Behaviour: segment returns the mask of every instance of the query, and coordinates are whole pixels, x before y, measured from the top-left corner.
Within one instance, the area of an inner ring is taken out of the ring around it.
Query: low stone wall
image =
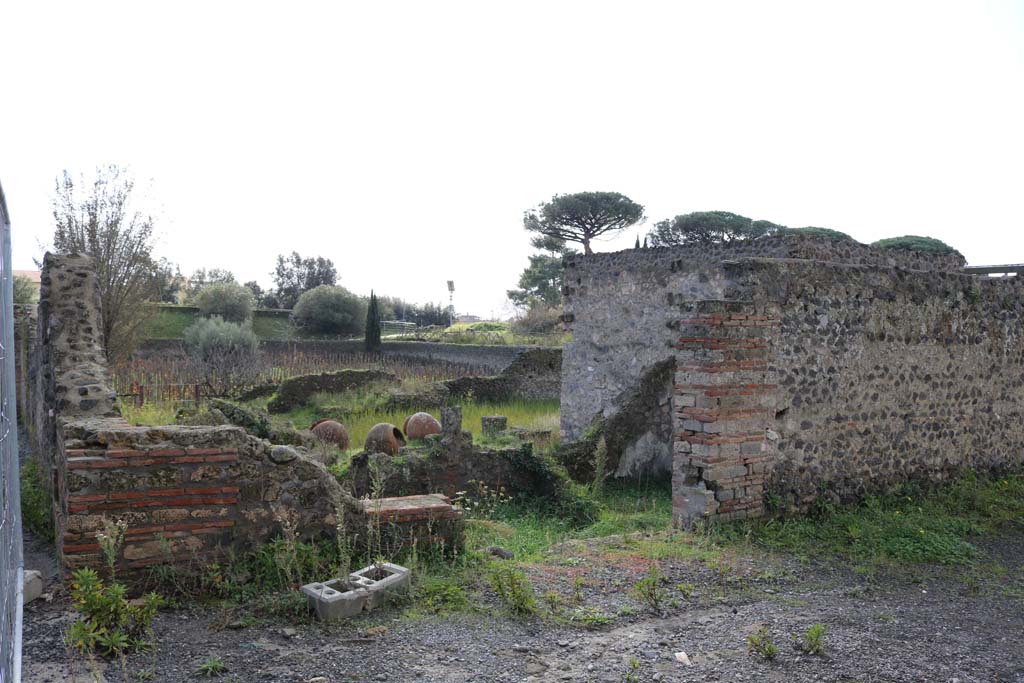
[[[341,507],[356,528],[362,508],[356,500],[344,494],[334,477],[320,464],[302,455],[286,461],[273,460],[269,443],[250,437],[238,427],[132,427],[118,418],[66,422],[61,458],[66,464],[66,481],[57,489],[68,493],[60,503],[65,513],[58,526],[58,547],[64,567],[95,566],[103,561],[95,536],[102,528],[104,517],[126,521],[128,526],[119,566],[129,572],[154,564],[216,557],[228,548],[252,547],[279,532],[282,518],[290,518],[303,538],[321,538],[336,526],[336,513]]]
[[[538,348],[526,346],[494,346],[384,340],[380,353],[385,358],[398,360],[405,359],[418,362],[435,362],[477,366],[493,373],[500,373],[524,352]],[[364,353],[364,340],[296,340],[292,341],[274,340],[261,340],[260,349],[268,352],[313,355],[330,355]],[[160,355],[184,355],[184,346],[182,340],[146,340],[135,352],[135,357],[148,358]],[[550,349],[559,354],[559,349]]]
[[[522,353],[496,377],[465,377],[448,380],[443,383],[446,388],[449,399],[456,399],[470,397],[477,401],[499,403],[512,399],[529,400],[554,400],[559,398],[561,387],[561,351],[556,349],[532,349]]]
[[[548,507],[578,521],[588,520],[595,510],[572,490],[566,472],[551,458],[534,452],[533,444],[527,441],[507,446],[490,448],[473,445],[471,433],[462,431],[460,407],[442,409],[442,434],[428,436],[422,446],[402,448],[398,455],[365,452],[354,456],[343,479],[345,486],[357,496],[369,496],[372,492],[371,468],[378,468],[384,480],[383,496],[406,496],[436,490],[452,498],[463,495],[478,501],[483,490],[518,498],[526,497],[545,500]]]
[[[452,506],[452,498],[439,494],[423,494],[377,499],[364,499],[360,501],[368,524],[374,524],[381,532],[380,545],[385,555],[394,557],[406,549],[415,548],[420,552],[428,548],[437,548],[443,555],[454,555],[462,550],[464,525],[462,509]]]
[[[364,503],[344,491],[335,477],[300,448],[277,447],[234,426],[179,426],[133,427],[122,418],[110,380],[99,336],[101,318],[95,274],[89,257],[45,255],[37,326],[26,324],[20,336],[25,407],[24,421],[52,494],[58,556],[66,569],[103,564],[97,536],[108,519],[127,524],[124,544],[116,561],[119,572],[130,577],[156,563],[215,560],[230,549],[245,551],[277,534],[285,521],[304,538],[332,537],[338,532],[338,512],[343,512],[346,532],[365,543],[367,515]],[[431,526],[435,537],[449,548],[461,544],[460,512],[434,499],[420,513],[413,506],[387,523],[395,538],[424,538],[423,519],[437,517],[445,523]]]
[[[390,373],[376,370],[342,370],[337,372],[298,376],[288,379],[281,383],[272,399],[268,402],[267,409],[270,413],[285,413],[306,403],[310,397],[319,392],[340,392],[358,388],[381,382],[396,382],[397,378]]]

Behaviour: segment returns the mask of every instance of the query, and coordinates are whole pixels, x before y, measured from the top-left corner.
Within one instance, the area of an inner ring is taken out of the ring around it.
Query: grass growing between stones
[[[987,478],[968,472],[956,481],[928,488],[906,486],[898,494],[870,497],[855,506],[817,505],[815,515],[793,516],[722,525],[714,534],[724,542],[748,542],[767,549],[795,554],[802,558],[831,555],[869,564],[915,564],[970,565],[980,556],[970,538],[1011,528],[1024,529],[1024,475]]]
[[[598,519],[583,528],[575,527],[568,519],[537,509],[535,505],[515,500],[496,509],[488,519],[470,519],[467,524],[467,540],[469,547],[479,548],[496,545],[514,552],[517,560],[528,561],[542,561],[546,550],[566,540],[598,538],[641,531],[653,532],[668,530],[671,522],[671,492],[668,480],[650,480],[642,482],[610,482],[596,501],[600,507]]]
[[[161,402],[151,402],[138,406],[129,401],[121,401],[121,415],[132,425],[157,426],[175,424],[176,404]]]
[[[557,435],[559,412],[558,400],[546,401],[511,401],[497,404],[461,401],[464,431],[469,431],[477,438],[481,433],[481,416],[507,415],[509,426],[518,426],[533,429],[553,429]],[[351,444],[350,450],[361,451],[367,432],[376,424],[383,422],[394,424],[401,428],[406,418],[417,411],[413,409],[396,410],[377,407],[363,412],[356,411],[341,420],[348,430]],[[332,400],[343,399],[352,401],[351,392],[336,397],[322,395],[309,405],[298,408],[280,417],[293,422],[297,427],[307,428],[324,414],[324,406],[335,405]],[[436,409],[426,411],[440,419],[440,411]]]

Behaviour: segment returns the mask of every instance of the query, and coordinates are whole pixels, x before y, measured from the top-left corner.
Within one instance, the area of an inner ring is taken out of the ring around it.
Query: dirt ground
[[[623,537],[559,545],[540,563],[525,566],[539,596],[554,590],[565,599],[557,614],[519,619],[505,614],[482,585],[480,611],[450,615],[411,616],[397,607],[338,624],[268,622],[239,629],[219,607],[163,611],[155,623],[157,648],[116,663],[90,663],[68,653],[61,637],[74,615],[51,567],[50,600],[37,600],[25,610],[24,679],[26,683],[103,680],[110,681],[205,681],[196,671],[209,656],[220,656],[227,668],[223,681],[310,683],[353,681],[516,681],[551,682],[731,681],[982,682],[1024,683],[1024,534],[986,541],[987,563],[1001,568],[968,576],[964,570],[930,569],[916,571],[859,573],[837,563],[807,565],[790,558],[733,552],[709,561],[707,557],[661,558],[667,602],[664,612],[656,615],[629,593],[648,563],[636,550],[641,540]],[[795,647],[793,638],[817,623],[826,625],[825,655],[807,655]],[[780,651],[772,663],[747,651],[746,637],[765,627]],[[588,629],[565,617],[598,612],[615,617],[609,625]],[[48,548],[30,540],[29,562],[46,563]]]

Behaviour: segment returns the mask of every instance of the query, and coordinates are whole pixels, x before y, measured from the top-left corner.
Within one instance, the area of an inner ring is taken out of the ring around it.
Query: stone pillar
[[[681,317],[674,325],[680,335],[676,343],[677,366],[672,410],[675,428],[673,468],[673,516],[677,525],[688,526],[707,518],[731,519],[756,516],[763,512],[763,486],[768,463],[773,457],[773,441],[768,438],[775,407],[777,387],[770,366],[774,339],[778,332],[779,314],[776,306],[748,302],[710,300],[681,303]]]
[[[507,429],[507,416],[481,416],[481,423],[482,431],[484,436],[495,437]]]

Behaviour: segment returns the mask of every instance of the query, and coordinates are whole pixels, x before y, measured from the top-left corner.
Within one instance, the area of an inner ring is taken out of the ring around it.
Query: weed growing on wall
[[[603,435],[599,439],[596,447],[594,451],[593,462],[593,478],[591,484],[591,494],[596,497],[602,496],[605,480],[609,474],[606,472],[608,455],[607,442]]]

